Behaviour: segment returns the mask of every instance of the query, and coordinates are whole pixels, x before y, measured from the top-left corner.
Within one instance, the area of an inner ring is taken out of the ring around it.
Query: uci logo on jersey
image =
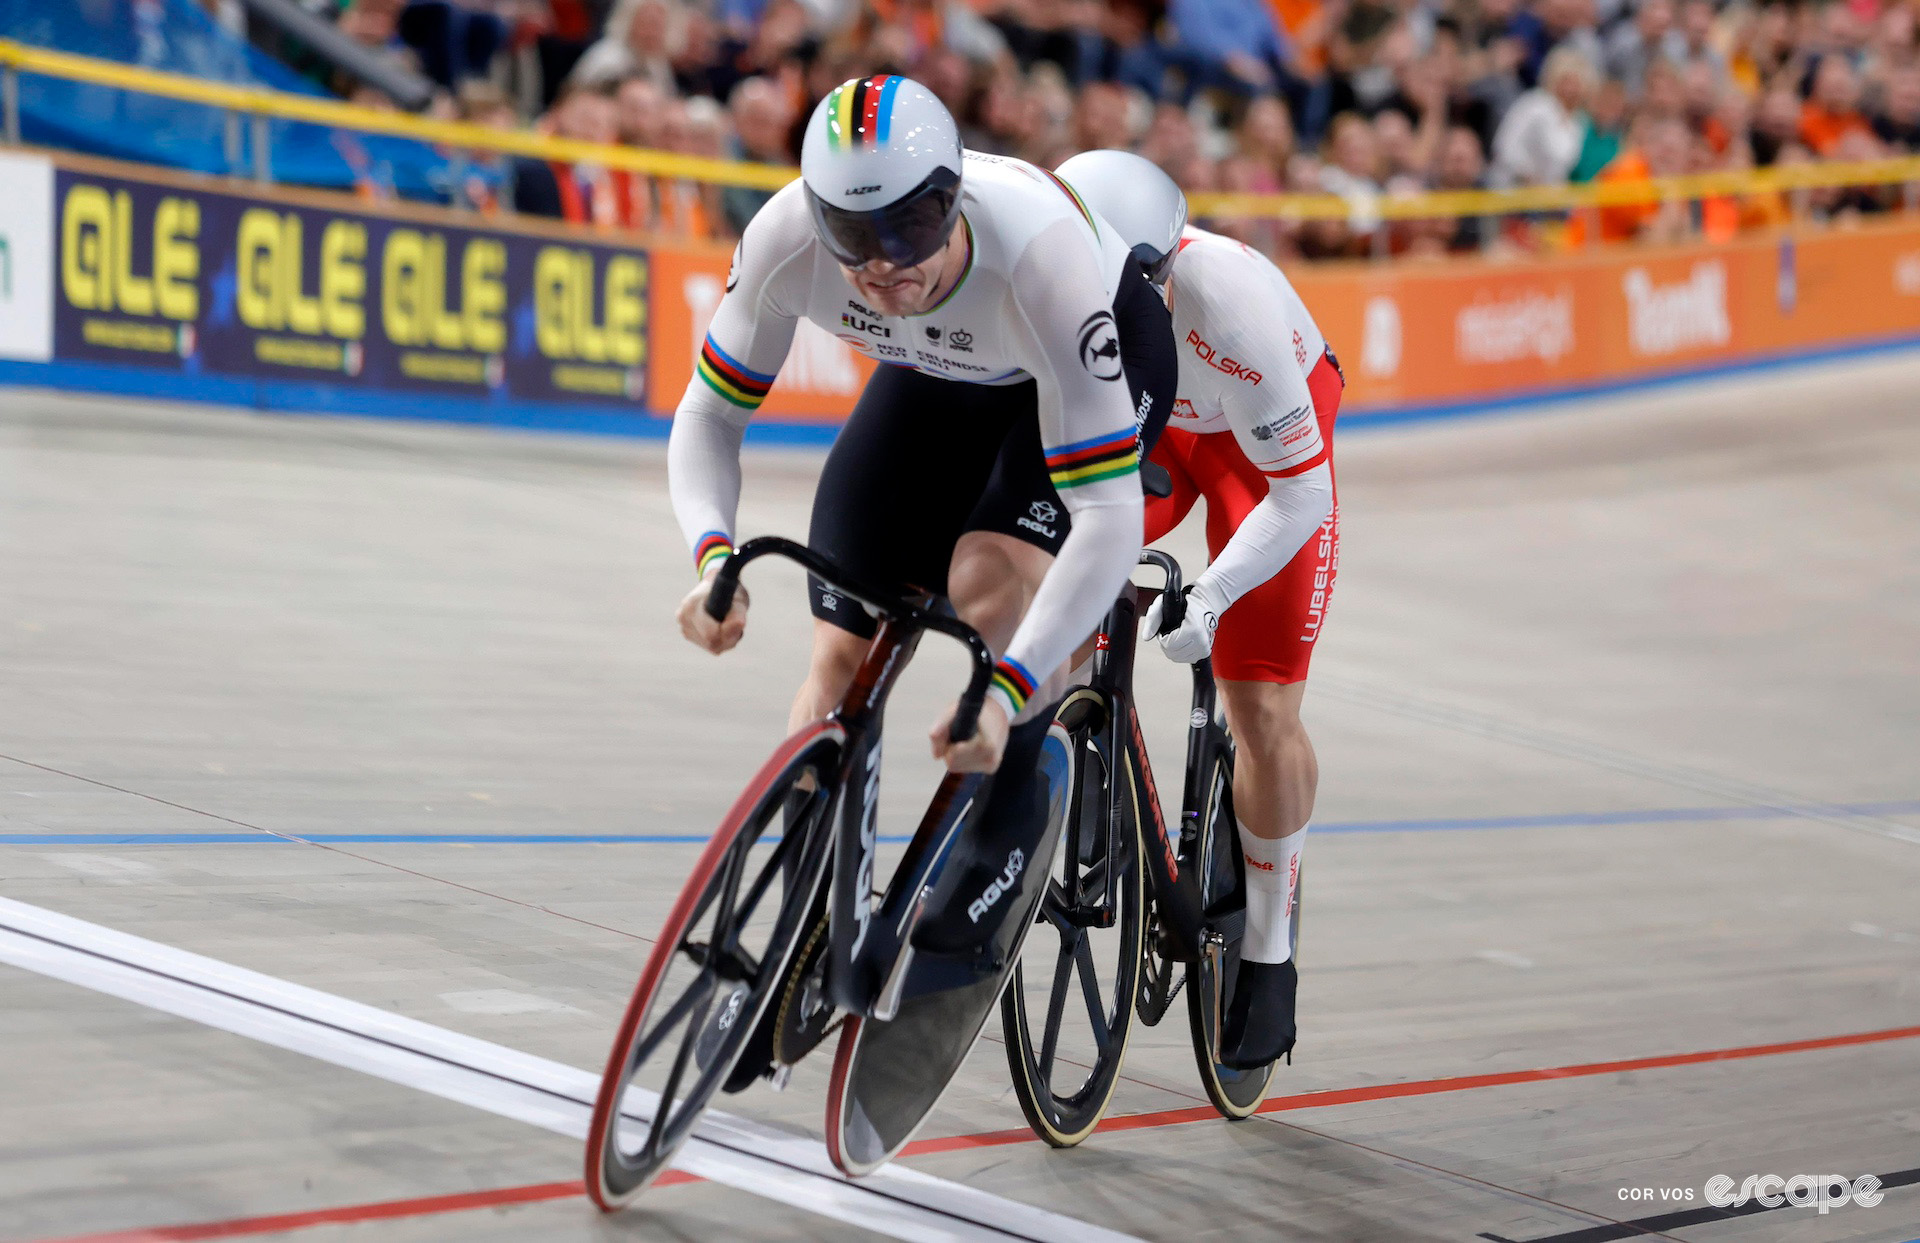
[[[891,338],[891,328],[883,324],[849,313],[842,313],[842,324],[856,331],[883,338]]]
[[[1088,317],[1079,330],[1078,336],[1080,360],[1088,372],[1098,379],[1111,381],[1120,378],[1122,371],[1121,353],[1115,320],[1110,312],[1102,310]]]

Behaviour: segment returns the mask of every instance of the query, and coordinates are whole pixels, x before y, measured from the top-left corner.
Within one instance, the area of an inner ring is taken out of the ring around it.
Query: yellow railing
[[[565,140],[530,132],[506,131],[364,108],[342,102],[213,82],[0,40],[0,69],[110,87],[224,109],[251,117],[306,122],[404,138],[447,147],[503,153],[564,162],[586,161],[643,174],[762,189],[778,189],[798,175],[794,168]],[[1341,220],[1368,213],[1386,219],[1429,219],[1642,204],[1669,200],[1868,185],[1920,183],[1920,156],[1869,162],[1828,163],[1661,178],[1634,182],[1568,184],[1500,191],[1465,191],[1380,196],[1363,205],[1334,195],[1198,193],[1189,196],[1195,216]]]
[[[652,175],[755,188],[778,189],[798,174],[791,168],[573,141],[522,131],[508,131],[371,109],[332,100],[231,85],[34,47],[0,38],[0,67],[215,107],[250,116],[311,123],[411,139],[444,146],[504,153],[565,162],[592,161],[604,166]]]

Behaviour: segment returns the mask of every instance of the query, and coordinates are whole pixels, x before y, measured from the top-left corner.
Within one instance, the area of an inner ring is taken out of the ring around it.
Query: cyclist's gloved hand
[[[1192,664],[1210,656],[1219,617],[1225,610],[1225,602],[1218,601],[1206,577],[1202,577],[1185,590],[1186,610],[1181,624],[1172,632],[1159,638],[1163,653],[1177,663]],[[1157,635],[1162,623],[1164,594],[1153,601],[1143,619],[1144,634]]]
[[[949,771],[959,773],[991,773],[999,768],[1008,740],[1010,729],[1006,712],[995,696],[989,695],[981,710],[973,737],[955,744],[949,740],[949,730],[959,706],[958,701],[948,707],[930,730],[933,757],[944,761]]]
[[[744,633],[749,600],[744,586],[738,588],[726,618],[716,623],[708,614],[705,607],[713,577],[719,572],[717,563],[692,591],[685,596],[677,608],[676,615],[682,633],[689,641],[715,655],[722,654],[737,645]]]

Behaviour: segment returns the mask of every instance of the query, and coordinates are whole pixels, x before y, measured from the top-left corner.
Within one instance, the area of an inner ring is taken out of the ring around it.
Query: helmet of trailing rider
[[[1188,216],[1187,202],[1179,186],[1153,162],[1135,154],[1117,150],[1093,150],[1070,157],[1055,170],[1059,177],[1073,187],[1093,210],[1117,231],[1156,285],[1165,284]]]
[[[898,75],[880,75],[846,81],[827,95],[811,115],[804,135],[801,164],[805,193],[819,238],[836,260],[852,268],[881,259],[899,267],[915,267],[933,256],[947,240],[959,216],[962,152],[957,126],[945,106],[923,85]]]

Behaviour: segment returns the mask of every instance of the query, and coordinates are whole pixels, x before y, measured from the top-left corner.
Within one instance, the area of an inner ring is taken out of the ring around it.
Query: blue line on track
[[[1776,807],[1705,807],[1494,817],[1328,822],[1314,825],[1315,834],[1457,831],[1780,820],[1804,814],[1863,816],[1920,814],[1920,799],[1869,803],[1784,805]],[[315,844],[428,844],[451,845],[603,844],[705,844],[708,836],[688,834],[353,834],[317,833],[293,835]],[[0,834],[0,845],[151,845],[290,844],[287,838],[267,833],[82,833]],[[880,836],[882,843],[903,844],[908,836]]]

